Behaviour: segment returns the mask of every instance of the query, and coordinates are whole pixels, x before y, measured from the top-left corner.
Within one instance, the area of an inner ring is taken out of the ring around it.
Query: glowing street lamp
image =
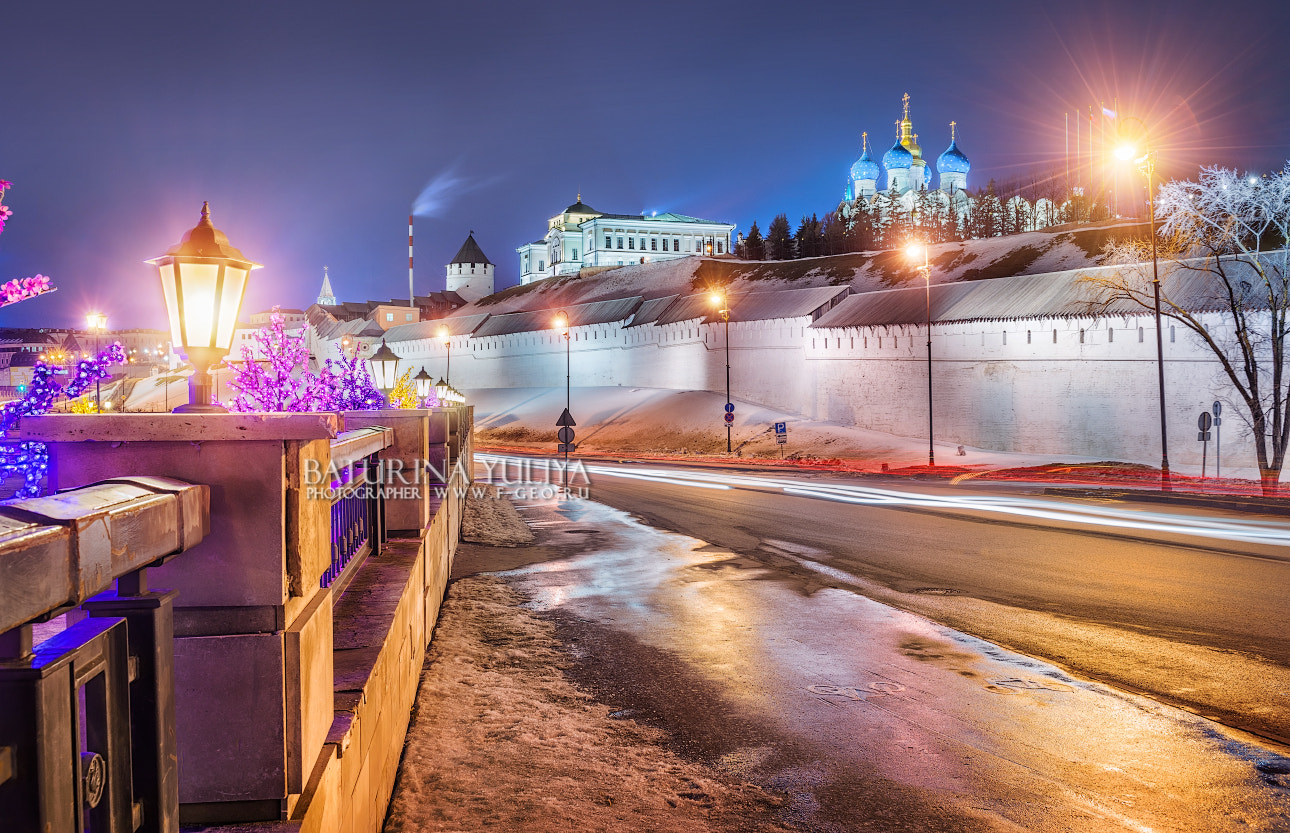
[[[1115,154],[1122,161],[1135,163],[1147,180],[1147,205],[1149,213],[1153,274],[1154,313],[1156,334],[1159,418],[1161,439],[1161,491],[1171,491],[1171,478],[1168,457],[1167,429],[1163,361],[1163,345],[1160,288],[1154,203],[1156,154],[1147,141],[1145,126],[1139,119],[1131,117],[1121,120],[1120,133],[1125,134],[1133,122],[1139,134],[1137,142],[1126,140],[1116,149]]]
[[[95,334],[95,353],[96,357],[100,348],[99,341],[101,333],[106,329],[107,323],[107,316],[100,312],[91,312],[86,316],[87,328]],[[95,382],[96,392],[96,413],[101,412],[102,408],[101,398],[100,379],[96,376]]]
[[[428,374],[423,366],[420,371],[414,378],[417,394],[419,400],[424,400],[428,398],[433,389],[433,377]]]
[[[249,260],[211,223],[208,204],[204,202],[199,223],[162,256],[146,261],[158,267],[174,345],[193,363],[194,372],[189,381],[189,402],[175,409],[175,413],[223,413],[227,408],[213,403],[213,386],[210,370],[229,352],[250,272],[262,266]]]
[[[930,323],[930,266],[929,253],[926,245],[921,243],[912,243],[906,249],[907,256],[916,264],[920,259],[924,262],[916,267],[923,273],[926,283],[926,323],[927,343],[928,413],[929,450],[928,455],[928,466],[935,466],[934,455],[932,364],[932,345]]]
[[[372,377],[376,387],[388,397],[395,386],[397,378],[397,369],[401,358],[391,350],[383,338],[381,345],[369,360]]]
[[[733,413],[730,388],[730,351],[729,328],[729,315],[730,311],[726,296],[720,292],[713,292],[710,297],[710,301],[715,305],[724,322],[725,334],[726,407],[727,445],[727,452],[732,453],[732,419],[729,415]]]
[[[451,389],[447,382],[442,377],[435,383],[434,388],[436,395],[440,402],[442,404],[447,402],[448,393]]]

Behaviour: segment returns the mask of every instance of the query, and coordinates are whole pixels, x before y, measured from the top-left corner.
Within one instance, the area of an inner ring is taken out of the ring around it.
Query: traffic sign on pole
[[[726,413],[733,413],[735,409],[733,403],[727,402],[724,407]]]
[[[780,422],[774,422],[774,432],[778,435],[786,435],[787,431],[787,426],[785,420]]]
[[[724,421],[727,423],[733,423],[735,418],[733,413],[726,413],[724,416]]]
[[[560,443],[567,444],[572,443],[575,437],[575,433],[572,428],[566,426],[560,428],[557,435]]]
[[[563,411],[556,425],[560,427],[567,427],[577,426],[567,406]]]

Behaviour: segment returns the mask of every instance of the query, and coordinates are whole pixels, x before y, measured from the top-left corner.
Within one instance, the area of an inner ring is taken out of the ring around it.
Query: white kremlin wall
[[[1149,315],[1108,318],[1062,318],[932,325],[936,441],[1003,451],[1087,456],[1159,465],[1160,455],[1154,320]],[[907,437],[926,437],[927,416],[926,336],[921,324],[812,329],[810,317],[730,323],[732,396],[734,400],[761,404],[808,418],[864,427]],[[693,320],[669,325],[624,326],[623,322],[573,327],[569,362],[573,387],[620,386],[725,392],[724,325]],[[1195,419],[1217,399],[1224,401],[1223,470],[1256,470],[1250,435],[1219,365],[1179,326],[1173,334],[1166,320],[1164,342],[1171,465],[1199,471],[1202,460]],[[566,381],[565,342],[557,330],[509,335],[453,338],[450,382],[460,389],[563,387]],[[436,378],[445,372],[445,349],[435,338],[400,340],[396,327],[390,331],[390,345],[414,371],[423,366]],[[594,424],[608,415],[575,414],[581,425]]]

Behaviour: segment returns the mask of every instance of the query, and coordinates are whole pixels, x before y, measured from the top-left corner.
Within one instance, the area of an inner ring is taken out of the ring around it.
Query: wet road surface
[[[1057,668],[867,598],[824,575],[785,571],[705,542],[646,526],[617,510],[586,500],[516,502],[539,535],[539,545],[568,556],[503,574],[557,622],[579,664],[574,674],[607,704],[671,731],[679,747],[737,777],[789,794],[788,819],[810,830],[1077,830],[1290,830],[1290,760],[1283,749],[1177,709],[1065,673]],[[786,556],[798,545],[780,540]]]

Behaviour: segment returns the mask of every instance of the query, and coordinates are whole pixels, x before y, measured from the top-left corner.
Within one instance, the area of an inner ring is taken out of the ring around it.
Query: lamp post
[[[934,451],[933,392],[932,369],[932,345],[930,323],[930,266],[929,253],[925,244],[915,243],[908,246],[907,253],[911,260],[917,261],[921,256],[924,264],[916,267],[924,274],[926,285],[926,315],[925,322],[927,338],[926,344],[927,358],[928,402],[928,423],[929,439],[928,462],[929,467],[935,467]]]
[[[396,384],[398,364],[401,358],[391,350],[382,338],[381,346],[373,354],[369,360],[369,364],[374,382],[377,388],[388,398]]]
[[[444,379],[450,383],[450,370],[451,346],[450,333],[446,327],[440,327],[438,331],[438,335],[444,345],[447,352],[446,357],[446,366]]]
[[[725,294],[715,291],[711,296],[712,303],[718,307],[717,311],[721,316],[724,323],[725,345],[726,406],[727,452],[732,454],[732,413],[730,373],[729,306]]]
[[[558,423],[560,443],[559,448],[564,451],[563,485],[566,492],[568,488],[568,454],[574,438],[573,426],[574,422],[571,415],[571,355],[570,320],[566,311],[559,309],[554,320],[555,326],[563,331],[562,335],[566,343],[566,407]]]
[[[1161,440],[1161,491],[1172,491],[1168,453],[1164,374],[1163,369],[1163,346],[1160,280],[1159,276],[1154,203],[1154,186],[1156,154],[1146,141],[1142,141],[1143,148],[1130,141],[1125,141],[1114,153],[1122,161],[1133,161],[1146,178],[1147,186],[1147,205],[1149,214],[1153,275],[1154,314],[1156,334],[1159,420]],[[1145,127],[1140,120],[1131,117],[1121,122],[1121,133],[1132,122],[1136,122],[1141,129],[1141,135],[1145,137]]]
[[[175,413],[225,413],[227,409],[213,402],[210,368],[229,352],[250,272],[261,266],[245,258],[210,221],[208,202],[204,203],[199,223],[163,255],[146,262],[158,267],[174,345],[185,353],[195,368],[189,382],[189,402],[174,409]]]
[[[99,312],[92,312],[86,315],[87,328],[94,332],[95,356],[97,360],[97,355],[100,348],[100,335],[106,328],[107,316]],[[95,382],[96,392],[96,413],[101,412],[101,398],[100,379],[96,376]]]

